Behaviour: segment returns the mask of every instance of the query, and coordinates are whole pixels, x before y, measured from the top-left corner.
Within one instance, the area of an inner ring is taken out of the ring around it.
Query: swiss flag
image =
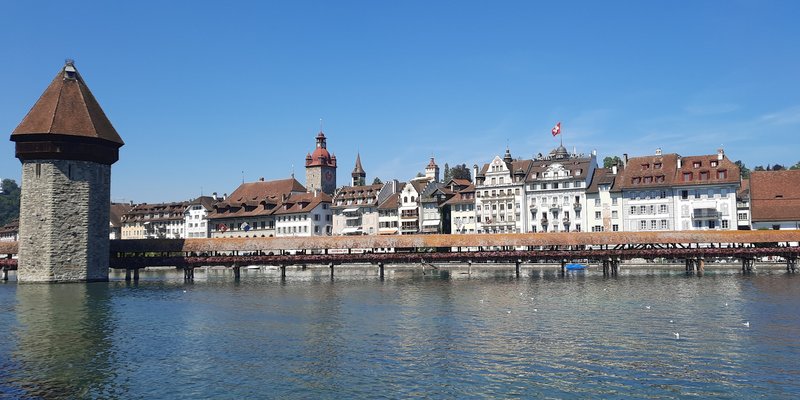
[[[561,130],[561,123],[559,122],[552,128],[551,132],[553,136],[560,134]]]

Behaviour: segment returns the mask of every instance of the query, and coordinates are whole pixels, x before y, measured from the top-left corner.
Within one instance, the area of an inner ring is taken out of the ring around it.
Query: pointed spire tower
[[[124,143],[108,119],[71,60],[67,61],[36,103],[13,132],[10,139],[16,143],[16,156],[22,163],[22,192],[20,210],[20,222],[18,278],[20,282],[95,281],[108,281],[109,242],[110,166],[118,160],[119,149]]]
[[[363,168],[361,162],[360,157],[360,153],[357,153],[357,157],[354,169],[351,175],[352,179],[351,186],[362,186],[366,185],[365,180],[366,182],[366,173]]]

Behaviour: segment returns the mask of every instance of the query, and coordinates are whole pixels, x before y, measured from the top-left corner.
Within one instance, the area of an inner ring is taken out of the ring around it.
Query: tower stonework
[[[22,191],[20,208],[18,282],[71,282],[108,280],[109,240],[110,176],[111,165],[118,160],[118,150],[124,143],[110,123],[72,63],[68,61],[10,137],[16,144],[16,155],[22,163]]]
[[[333,196],[336,189],[336,173],[337,163],[336,156],[329,153],[327,149],[326,138],[321,130],[316,138],[316,147],[312,153],[307,154],[305,166],[306,168],[306,187],[309,192],[317,190]]]

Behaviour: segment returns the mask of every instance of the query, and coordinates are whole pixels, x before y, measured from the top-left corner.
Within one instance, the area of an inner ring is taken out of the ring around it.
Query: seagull
[[[676,340],[679,340],[680,338],[680,334],[676,332],[674,332],[673,335],[674,335]]]
[[[746,327],[750,327],[750,322],[748,321],[742,324]]]
[[[538,309],[534,308],[533,310],[534,312],[538,312]]]
[[[673,320],[668,321],[671,323],[673,323]]]
[[[510,314],[511,314],[511,310],[508,310],[507,313]]]
[[[651,310],[651,306],[645,306],[645,308],[649,310],[650,308]]]
[[[726,301],[725,306],[727,307],[729,305]]]

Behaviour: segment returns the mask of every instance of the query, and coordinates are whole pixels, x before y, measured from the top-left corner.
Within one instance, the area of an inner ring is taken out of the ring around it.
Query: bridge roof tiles
[[[752,222],[767,221],[800,221],[800,170],[787,170],[783,171],[751,171],[750,180],[751,216]]]

